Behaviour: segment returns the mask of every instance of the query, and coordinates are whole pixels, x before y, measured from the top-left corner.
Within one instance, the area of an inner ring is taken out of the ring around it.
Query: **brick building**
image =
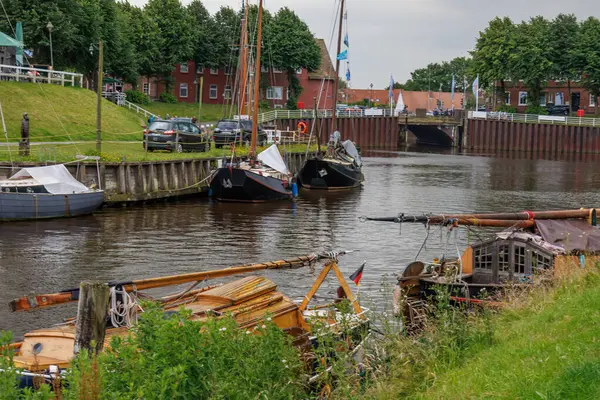
[[[558,81],[550,80],[543,89],[542,95],[539,102],[540,106],[545,106],[549,103],[559,105],[571,104],[573,110],[583,109],[586,113],[593,114],[597,114],[597,107],[595,99],[586,89],[581,86],[580,82],[574,81],[571,82],[571,97],[569,100],[569,89],[566,81]],[[516,108],[518,112],[525,112],[529,102],[527,88],[520,83],[516,85],[510,82],[505,82],[506,96],[505,100],[506,104]]]
[[[199,99],[200,76],[203,76],[203,87],[202,100],[203,104],[226,104],[231,101],[232,91],[235,85],[236,77],[236,69],[227,67],[223,68],[204,68],[197,66],[193,60],[186,63],[178,64],[172,73],[172,92],[179,102],[197,103]],[[313,108],[313,97],[320,97],[319,108],[333,108],[333,80],[335,76],[334,67],[323,39],[315,39],[321,50],[322,60],[320,68],[316,71],[309,72],[305,69],[298,69],[296,73],[303,90],[298,100],[299,108]],[[267,79],[268,87],[260,92],[261,101],[266,100],[272,108],[284,108],[288,98],[288,81],[286,72],[265,65],[261,67],[262,78]],[[138,82],[138,88],[153,99],[158,99],[161,93],[165,92],[165,86],[161,79],[156,77],[141,77]]]
[[[432,110],[438,107],[438,101],[443,109],[463,109],[463,92],[456,92],[453,101],[451,93],[445,92],[408,91],[397,89],[393,89],[394,99],[395,103],[398,99],[400,92],[402,92],[403,101],[409,112],[415,112],[417,108]],[[389,91],[384,89],[343,89],[339,91],[338,103],[350,103],[348,104],[363,102],[382,107],[389,107]]]

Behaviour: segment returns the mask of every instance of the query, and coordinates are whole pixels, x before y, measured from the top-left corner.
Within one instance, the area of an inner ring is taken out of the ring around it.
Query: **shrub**
[[[127,90],[129,91],[125,91],[126,97],[127,100],[134,103],[146,105],[150,103],[150,99],[148,95],[147,95],[142,92],[135,90]]]
[[[159,99],[162,102],[166,103],[173,104],[177,103],[177,97],[167,92],[164,92],[160,94]]]
[[[511,113],[516,113],[517,111],[516,107],[515,107],[505,104],[498,107],[496,111],[500,112]]]
[[[525,113],[528,114],[543,115],[547,115],[549,113],[548,112],[545,107],[537,105],[529,105],[526,110]]]

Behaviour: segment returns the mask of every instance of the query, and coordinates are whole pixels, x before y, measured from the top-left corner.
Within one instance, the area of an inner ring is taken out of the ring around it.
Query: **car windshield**
[[[241,124],[237,121],[221,121],[217,124],[216,128],[223,130],[231,130],[238,129],[240,125]]]
[[[170,122],[162,121],[156,121],[158,122],[154,122],[149,126],[149,130],[159,131],[163,131],[171,129],[171,124]]]

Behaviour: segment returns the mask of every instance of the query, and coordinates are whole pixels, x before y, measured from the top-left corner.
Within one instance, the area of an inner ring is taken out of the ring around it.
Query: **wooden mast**
[[[254,94],[253,117],[250,155],[250,160],[251,166],[254,166],[256,155],[258,120],[259,96],[261,65],[262,30],[263,1],[259,0],[258,19],[258,29],[256,45],[257,46],[255,63]]]
[[[240,63],[242,68],[240,78],[240,87],[241,91],[240,96],[240,104],[239,115],[245,115],[245,109],[246,93],[248,81],[248,10],[248,3],[246,0],[244,11],[244,18],[242,19],[240,47]]]
[[[337,101],[339,82],[339,73],[340,61],[337,56],[341,53],[342,35],[343,22],[344,14],[344,8],[345,0],[341,0],[340,13],[337,49],[336,58],[335,77],[334,81],[333,100],[332,128],[331,131],[332,135],[337,129],[337,117],[336,113],[337,109]]]

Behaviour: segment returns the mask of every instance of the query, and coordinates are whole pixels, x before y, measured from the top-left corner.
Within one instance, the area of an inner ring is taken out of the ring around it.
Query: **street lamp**
[[[52,37],[51,33],[52,33],[53,26],[51,22],[48,22],[46,26],[49,32],[50,50],[50,52],[51,66],[53,70],[53,54],[52,41]]]
[[[372,106],[371,101],[372,103],[373,93],[373,86],[374,86],[372,82],[370,85],[371,93],[370,91],[369,104],[369,108],[373,107]]]

